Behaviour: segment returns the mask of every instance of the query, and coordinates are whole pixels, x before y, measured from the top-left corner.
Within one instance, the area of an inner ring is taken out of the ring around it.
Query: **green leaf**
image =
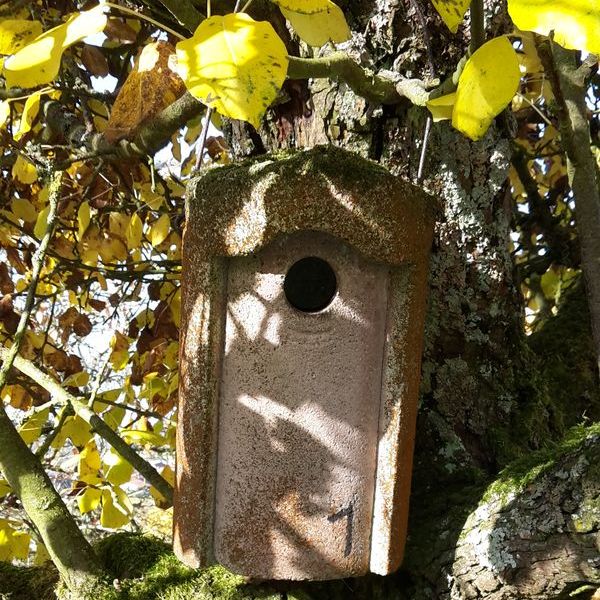
[[[491,40],[478,49],[468,60],[458,82],[452,122],[453,126],[472,140],[478,140],[482,138],[495,118],[511,101],[518,89],[520,80],[520,71],[518,57],[507,37],[503,36]]]
[[[93,34],[101,32],[105,26],[107,19],[103,12],[103,5],[99,5],[90,10],[75,14],[65,23],[47,31],[19,50],[4,63],[4,73],[7,87],[16,87],[30,88],[49,83],[57,76],[63,52],[72,45]]]
[[[584,50],[591,53],[600,54],[600,2],[596,0],[508,0],[508,10],[511,18],[516,26],[523,31],[531,31],[548,36],[553,32],[554,41],[566,48]]]
[[[178,71],[190,93],[207,105],[215,109],[224,116],[250,122],[257,128],[267,108],[275,99],[285,79],[288,65],[287,52],[285,46],[269,23],[255,21],[244,13],[210,17],[202,22],[192,37],[177,44]]]
[[[300,38],[309,45],[319,47],[329,42],[340,43],[350,39],[351,33],[343,13],[341,9],[334,3],[328,0],[326,9],[320,12],[308,14],[300,12],[292,11],[282,7],[281,10],[284,15]]]
[[[463,20],[467,10],[469,9],[470,4],[470,0],[431,0],[434,6],[444,22],[453,33],[456,33],[460,24]]]

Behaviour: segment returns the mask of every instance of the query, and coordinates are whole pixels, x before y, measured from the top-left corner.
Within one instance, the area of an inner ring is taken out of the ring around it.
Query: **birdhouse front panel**
[[[389,271],[384,265],[365,259],[349,246],[324,233],[308,232],[283,236],[253,257],[231,259],[228,270],[224,352],[219,411],[215,533],[215,559],[233,570],[266,579],[326,579],[368,572],[374,493]]]

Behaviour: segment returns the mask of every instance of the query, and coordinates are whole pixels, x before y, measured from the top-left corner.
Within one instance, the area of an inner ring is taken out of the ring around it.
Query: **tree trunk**
[[[597,474],[576,467],[586,461],[583,451],[568,460],[569,470],[559,470],[531,488],[517,488],[501,499],[484,492],[503,466],[564,432],[582,416],[571,410],[567,398],[564,406],[555,406],[555,398],[540,370],[543,366],[524,338],[520,303],[509,249],[512,201],[507,181],[511,150],[509,134],[497,123],[480,142],[472,143],[445,123],[434,124],[426,156],[424,188],[439,198],[441,207],[431,264],[429,309],[422,373],[422,399],[417,436],[408,547],[402,572],[380,583],[393,598],[560,598],[577,584],[599,582],[597,561],[591,560],[598,523],[586,532],[566,532],[560,515],[576,515],[578,501],[568,496],[578,488],[587,501],[597,495]],[[276,108],[276,116],[258,132],[236,123],[228,125],[225,132],[237,157],[284,148],[302,148],[331,143],[378,161],[399,176],[416,181],[428,112],[408,105],[384,106],[370,104],[343,84],[318,79],[307,81],[288,81],[284,88],[290,99]],[[448,76],[469,42],[460,35],[451,37],[428,2],[379,0],[341,2],[354,35],[346,50],[374,71],[393,70],[407,77]],[[503,32],[506,20],[494,3],[486,3],[486,14],[496,35]],[[372,584],[356,582],[357,597],[374,597]],[[538,579],[554,569],[557,573],[543,586]],[[585,442],[597,452],[598,435]],[[299,50],[289,41],[290,52]],[[546,538],[552,547],[542,547]]]

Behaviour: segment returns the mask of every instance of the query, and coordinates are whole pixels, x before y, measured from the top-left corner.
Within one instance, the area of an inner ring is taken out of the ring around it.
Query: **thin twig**
[[[36,291],[48,246],[52,237],[57,218],[57,210],[62,180],[63,171],[57,171],[52,176],[49,187],[49,210],[45,232],[39,246],[32,259],[32,270],[30,283],[24,306],[17,329],[14,335],[13,343],[6,356],[0,369],[0,390],[2,390],[6,382],[8,374],[19,351],[20,346],[27,329],[27,324],[35,301]]]
[[[204,151],[205,147],[212,114],[213,110],[211,107],[208,107],[206,113],[205,120],[201,134],[199,142],[199,148],[196,161],[195,168],[197,171],[201,168]]]
[[[185,39],[185,37],[179,33],[165,25],[154,19],[142,13],[137,12],[134,10],[109,2],[104,2],[103,6],[107,6],[116,10],[136,17],[142,20],[144,20],[150,23],[171,34],[181,40]]]
[[[432,122],[432,117],[430,113],[427,116],[423,138],[423,140],[419,163],[417,177],[417,184],[421,183],[423,179],[425,161],[427,149],[429,141],[430,134]]]

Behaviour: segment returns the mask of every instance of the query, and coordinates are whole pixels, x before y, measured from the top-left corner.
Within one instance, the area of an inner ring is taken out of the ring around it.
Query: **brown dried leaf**
[[[94,76],[101,77],[106,77],[109,73],[109,67],[105,56],[97,47],[86,44],[84,44],[81,54],[81,60],[89,73]]]
[[[5,248],[8,260],[15,270],[20,274],[24,274],[27,270],[27,266],[16,249],[12,247]]]
[[[11,294],[14,290],[14,284],[12,280],[8,271],[8,267],[6,263],[2,262],[0,265],[0,293],[5,294]]]
[[[124,44],[131,44],[135,42],[137,38],[137,32],[124,21],[118,18],[109,18],[104,29],[104,33],[108,39],[114,42],[118,42]]]
[[[92,325],[88,316],[80,313],[75,307],[70,307],[57,319],[62,330],[61,339],[64,344],[72,332],[81,337],[87,336],[92,331]]]
[[[176,57],[174,47],[165,42],[154,42],[144,47],[136,60],[133,68],[115,100],[107,128],[104,132],[106,139],[112,143],[121,139],[133,137],[140,126],[155,116],[185,93],[186,89],[184,83],[176,72]]]
[[[81,359],[77,356],[73,354],[68,355],[67,365],[65,371],[65,375],[69,375],[77,373],[83,370]]]
[[[45,355],[45,362],[54,369],[58,372],[63,372],[67,370],[68,366],[68,358],[67,354],[63,351],[59,349],[53,349],[53,351]]]
[[[96,299],[88,299],[87,302],[88,305],[98,312],[99,312],[103,311],[106,307],[106,302]]]
[[[0,318],[3,318],[7,314],[13,311],[13,300],[11,294],[5,294],[0,301]]]
[[[16,333],[20,319],[19,315],[12,310],[1,317],[0,321],[3,325],[6,332],[12,335]]]
[[[90,320],[88,316],[84,314],[80,314],[75,320],[73,324],[73,330],[76,335],[80,337],[84,337],[90,334],[92,330],[92,325]]]

